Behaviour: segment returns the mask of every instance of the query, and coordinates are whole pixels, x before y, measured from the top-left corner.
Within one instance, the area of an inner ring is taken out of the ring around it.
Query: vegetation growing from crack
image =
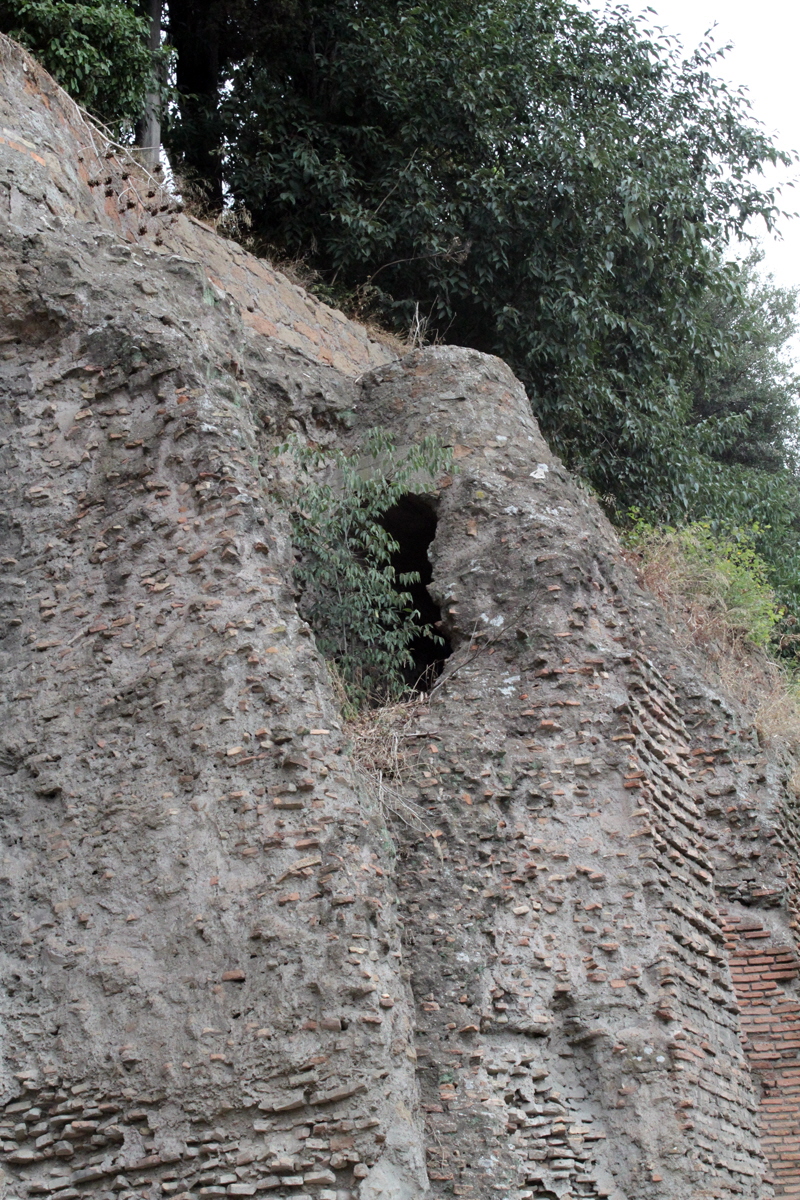
[[[353,709],[397,699],[409,691],[406,671],[414,665],[410,645],[421,636],[444,645],[436,629],[422,623],[408,588],[420,580],[417,572],[397,572],[391,561],[400,546],[381,524],[382,518],[404,495],[434,491],[437,478],[452,465],[452,453],[431,436],[401,453],[392,437],[375,428],[367,434],[362,447],[355,453],[323,450],[291,442],[279,448],[294,458],[297,470],[297,491],[289,514],[296,556],[295,577],[301,592],[300,610],[313,627],[320,650],[333,664],[343,686],[346,703]]]

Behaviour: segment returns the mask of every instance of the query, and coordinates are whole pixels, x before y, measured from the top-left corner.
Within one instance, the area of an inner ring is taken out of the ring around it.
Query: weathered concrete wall
[[[655,603],[635,585],[607,521],[543,443],[522,388],[500,361],[456,348],[420,351],[397,363],[361,329],[308,298],[244,253],[146,196],[144,177],[101,149],[61,92],[1,39],[0,450],[5,490],[0,507],[0,739],[3,1026],[0,1143],[7,1198],[280,1196],[281,1200],[400,1200],[457,1195],[483,1200],[700,1200],[798,1194],[800,1170],[790,1139],[796,1112],[796,837],[780,759],[763,753],[749,724],[673,647]],[[392,429],[403,444],[431,432],[453,447],[459,472],[438,482],[433,584],[454,650],[429,701],[400,732],[407,763],[403,792],[422,819],[389,828],[374,787],[355,768],[324,664],[296,608],[287,522],[279,500],[287,481],[272,451],[292,428],[319,444],[353,445],[374,424]]]

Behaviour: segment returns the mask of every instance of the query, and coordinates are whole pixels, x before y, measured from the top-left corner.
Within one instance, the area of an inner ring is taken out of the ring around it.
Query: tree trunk
[[[161,144],[161,122],[160,118],[161,102],[160,86],[161,82],[161,66],[156,57],[161,46],[162,0],[147,0],[147,10],[150,23],[148,43],[153,59],[153,67],[152,84],[146,95],[145,115],[137,128],[137,144],[140,148],[143,165],[149,170],[154,170],[159,165]]]
[[[217,110],[220,69],[220,34],[225,22],[225,3],[220,0],[169,0],[169,24],[170,40],[176,51],[176,79],[181,122],[171,137],[171,145],[177,153],[176,169],[185,175],[185,182],[189,187],[202,193],[204,203],[213,212],[221,211],[223,204],[222,165],[220,154],[220,134]]]

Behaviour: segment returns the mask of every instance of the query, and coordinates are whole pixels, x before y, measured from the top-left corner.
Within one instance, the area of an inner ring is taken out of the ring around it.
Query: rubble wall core
[[[521,386],[500,360],[456,347],[425,348],[397,360],[390,348],[196,221],[101,136],[22,50],[0,36],[0,709],[1,933],[0,1193],[6,1200],[254,1196],[299,1200],[574,1200],[751,1200],[800,1195],[796,815],[781,755],[760,746],[751,722],[678,650],[656,602],[638,587],[598,506],[546,447]],[[435,516],[430,589],[451,651],[429,696],[402,731],[407,770],[394,803],[355,762],[326,666],[297,607],[288,521],[281,500],[289,468],[273,451],[292,431],[322,446],[352,448],[375,425],[391,430],[401,448],[430,433],[452,448],[457,467],[426,500]]]

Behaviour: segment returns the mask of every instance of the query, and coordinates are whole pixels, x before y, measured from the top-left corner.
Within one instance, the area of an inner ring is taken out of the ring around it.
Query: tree
[[[152,66],[149,86],[144,96],[144,111],[136,126],[136,143],[141,149],[141,155],[144,165],[151,170],[156,169],[160,162],[161,140],[161,114],[163,86],[163,76],[161,56],[162,44],[162,23],[163,7],[162,0],[147,0],[148,44]]]
[[[134,0],[82,0],[78,4],[68,0],[0,0],[0,29],[26,46],[74,99],[111,128],[117,136],[131,141],[134,125],[144,112],[145,98],[152,79],[152,58],[147,46],[148,26]]]
[[[168,139],[174,165],[185,183],[202,196],[204,206],[214,213],[222,210],[226,183],[222,147],[227,131],[222,121],[221,98],[235,67],[255,52],[268,58],[280,57],[286,41],[295,37],[302,0],[168,0],[168,35],[175,54],[175,101]]]
[[[798,330],[798,288],[780,288],[770,279],[759,278],[757,267],[763,256],[757,253],[741,264],[738,286],[727,295],[710,294],[706,300],[704,315],[719,342],[717,355],[696,364],[688,385],[691,406],[690,419],[699,452],[726,466],[738,465],[774,474],[785,470],[794,475],[800,464],[797,426],[800,379],[796,365],[787,355],[787,346]]]
[[[181,162],[182,174],[190,174],[191,180],[204,194],[207,205],[218,212],[223,204],[222,162],[219,147],[221,134],[217,117],[224,38],[227,22],[227,0],[173,0],[169,5],[169,35],[176,52],[176,82],[177,104],[170,148]]]
[[[622,8],[600,17],[564,0],[506,0],[493,4],[446,0],[424,5],[394,0],[310,2],[276,49],[252,39],[250,56],[229,64],[217,111],[224,178],[232,199],[246,206],[263,243],[307,260],[330,288],[346,290],[396,325],[406,328],[418,304],[436,336],[503,356],[524,380],[545,433],[569,462],[620,509],[648,495],[656,508],[689,507],[694,460],[685,434],[688,409],[682,383],[695,365],[718,353],[721,334],[704,316],[710,297],[726,298],[737,289],[735,270],[724,261],[729,240],[744,236],[754,216],[773,226],[779,214],[774,192],[757,181],[764,163],[786,161],[751,118],[745,97],[713,78],[717,52],[704,46],[686,61],[670,39],[648,31]]]
[[[800,452],[797,429],[800,376],[786,349],[798,329],[798,290],[781,288],[757,275],[758,254],[737,266],[729,294],[708,296],[699,318],[710,326],[708,335],[717,352],[704,361],[696,360],[684,382],[686,418],[683,435],[693,463],[688,500],[656,515],[669,519],[703,521],[719,534],[756,525],[756,549],[770,567],[772,582],[782,598],[795,612],[800,611]]]

